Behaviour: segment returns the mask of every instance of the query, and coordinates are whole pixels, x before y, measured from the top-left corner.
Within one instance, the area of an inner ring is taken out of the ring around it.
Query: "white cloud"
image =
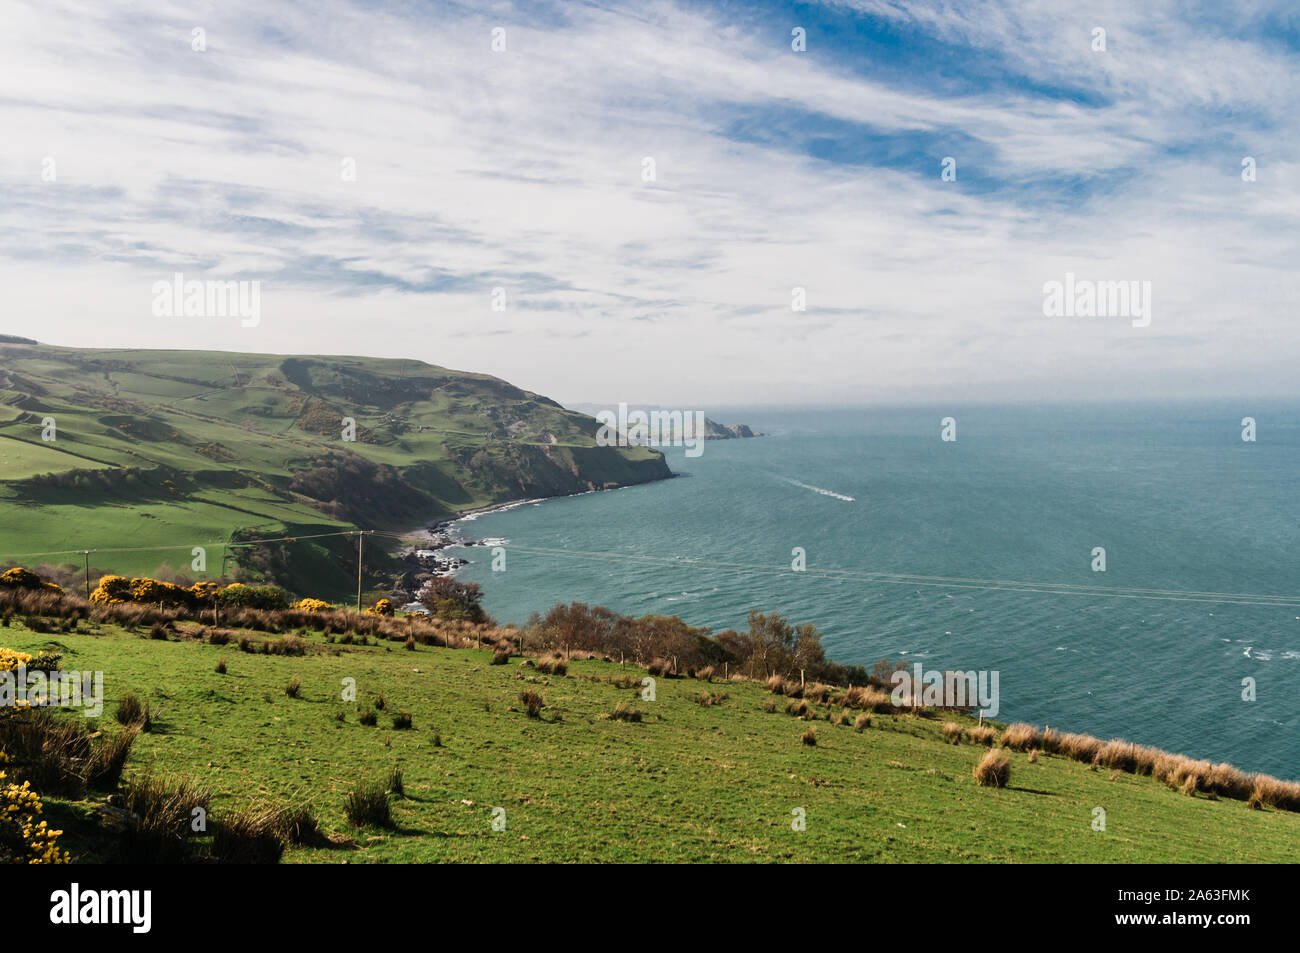
[[[1300,343],[1285,308],[1294,298],[1294,61],[1283,53],[1181,24],[1167,8],[1101,8],[1114,27],[1105,61],[1087,49],[1087,28],[1041,4],[934,6],[857,0],[854,5],[969,47],[1001,50],[1025,76],[1106,94],[1094,108],[1003,89],[953,97],[854,71],[828,57],[795,53],[702,13],[660,3],[642,15],[575,6],[557,23],[500,4],[487,15],[449,6],[412,21],[335,0],[306,7],[232,3],[180,14],[171,3],[17,4],[1,44],[0,118],[9,132],[0,170],[10,200],[0,210],[0,263],[15,331],[56,343],[402,355],[494,374],[560,399],[676,403],[1095,393],[1098,380],[1122,393],[1292,388],[1284,356]],[[980,142],[991,169],[959,157],[959,183],[940,183],[937,166],[919,170],[821,162],[784,147],[728,139],[722,118],[733,105],[810,110],[879,130]],[[150,316],[150,286],[173,271],[263,280],[263,323],[256,329]],[[1042,318],[1042,283],[1070,270],[1084,277],[1152,280],[1156,318],[1145,332],[1114,322]],[[1234,150],[1260,158],[1259,182],[1242,183]],[[511,295],[506,313],[491,312],[488,295],[499,284]],[[791,313],[790,288],[808,288],[809,312]],[[490,52],[491,26],[506,26],[508,52]],[[190,51],[191,27],[207,29],[208,52]],[[42,157],[57,159],[58,182],[40,182]],[[1069,191],[1090,177],[1107,184],[1086,198]],[[979,175],[1006,183],[991,193],[966,186]],[[640,181],[642,157],[656,158],[658,181]],[[357,182],[340,181],[342,158],[356,158]]]

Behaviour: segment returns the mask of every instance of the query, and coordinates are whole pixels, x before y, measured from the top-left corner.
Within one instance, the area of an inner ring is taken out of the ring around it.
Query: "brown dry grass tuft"
[[[982,758],[973,771],[973,776],[979,786],[1004,787],[1008,784],[1010,776],[1010,761],[1001,750],[990,749]]]

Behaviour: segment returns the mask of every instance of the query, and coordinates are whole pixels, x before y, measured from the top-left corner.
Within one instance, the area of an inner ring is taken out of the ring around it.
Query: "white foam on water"
[[[804,483],[785,477],[777,477],[782,481],[801,488],[826,496],[848,502],[856,502],[854,497],[842,494],[823,488]]]

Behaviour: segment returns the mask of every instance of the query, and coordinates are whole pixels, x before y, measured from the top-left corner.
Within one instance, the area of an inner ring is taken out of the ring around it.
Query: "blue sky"
[[[816,3],[154,3],[17,2],[0,37],[0,268],[8,305],[1,329],[54,343],[403,356],[497,375],[560,400],[695,405],[1295,394],[1297,214],[1300,15],[1291,3],[951,3],[875,0]],[[263,321],[255,328],[227,318],[155,318],[150,288],[178,271],[190,279],[261,281]],[[1121,317],[1045,317],[1043,285],[1070,272],[1083,280],[1151,282],[1151,323],[1140,328]],[[956,181],[940,178],[943,157],[956,159]],[[805,289],[807,310],[791,311],[793,288]],[[1256,181],[1242,181],[1245,156],[1256,160]],[[805,31],[806,51],[790,48],[794,28]],[[356,161],[355,182],[339,174],[345,158]],[[495,288],[505,289],[506,310],[491,309]],[[505,30],[505,50],[492,50],[492,30]],[[1094,29],[1106,30],[1106,50],[1094,50]]]

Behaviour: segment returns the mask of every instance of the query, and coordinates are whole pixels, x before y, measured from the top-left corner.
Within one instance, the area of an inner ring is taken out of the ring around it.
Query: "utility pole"
[[[87,600],[89,600],[90,594],[89,579],[88,562],[89,550],[84,550],[83,554],[85,561],[85,593]]]
[[[362,542],[364,531],[358,531],[358,562],[357,585],[357,595],[356,612],[361,613],[362,581]]]

